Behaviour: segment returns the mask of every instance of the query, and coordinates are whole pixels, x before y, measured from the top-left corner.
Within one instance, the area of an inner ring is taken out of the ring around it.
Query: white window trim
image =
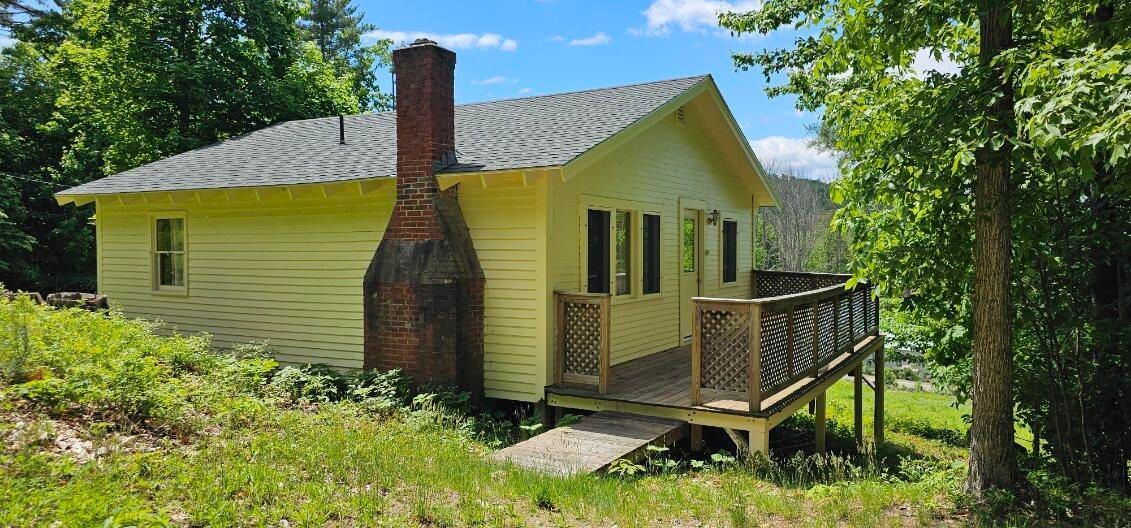
[[[663,255],[663,222],[666,215],[660,212],[662,206],[651,203],[584,195],[579,197],[579,267],[579,291],[587,291],[588,281],[588,210],[601,210],[610,212],[609,255],[609,288],[612,305],[660,299],[664,296],[665,265]],[[645,213],[659,216],[661,224],[660,257],[660,293],[643,294],[643,217]],[[635,235],[635,239],[631,241],[630,256],[632,260],[630,269],[634,272],[629,294],[616,295],[616,214],[617,210],[630,212]]]
[[[149,214],[149,263],[151,292],[155,294],[187,296],[189,287],[189,249],[188,224],[185,211],[162,211]],[[161,285],[159,276],[157,242],[157,222],[162,219],[182,219],[184,242],[183,246],[184,264],[184,286],[175,286]]]

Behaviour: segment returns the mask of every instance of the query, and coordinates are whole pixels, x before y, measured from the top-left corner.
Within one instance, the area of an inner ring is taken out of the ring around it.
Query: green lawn
[[[116,453],[85,464],[30,450],[3,454],[0,526],[43,526],[61,518],[76,526],[99,524],[109,518],[122,525],[172,522],[181,525],[276,525],[284,520],[295,526],[344,526],[382,522],[394,526],[521,526],[614,524],[620,526],[664,526],[696,520],[707,525],[747,526],[802,523],[820,526],[865,526],[927,524],[948,511],[951,479],[933,476],[914,482],[872,476],[825,485],[793,487],[775,485],[741,464],[624,479],[601,476],[555,478],[485,462],[486,446],[446,427],[413,418],[378,419],[337,404],[317,412],[283,411],[251,427],[230,429],[191,445],[167,445],[151,453]]]
[[[557,478],[485,461],[485,453],[524,434],[511,415],[470,410],[451,394],[405,400],[403,378],[390,374],[348,377],[321,369],[279,369],[261,350],[243,349],[234,355],[212,353],[206,338],[158,337],[144,324],[124,319],[10,303],[0,298],[0,432],[6,443],[0,454],[0,526],[691,526],[910,526],[963,524],[973,518],[955,501],[965,470],[963,410],[952,407],[945,396],[888,390],[888,444],[874,452],[855,454],[851,434],[851,383],[837,383],[830,392],[830,457],[816,457],[795,446],[777,451],[773,462],[759,458],[739,460],[720,450],[733,448],[718,440],[706,454],[693,456],[678,449],[653,453],[636,474]],[[811,442],[812,420],[804,411],[775,430],[772,444]],[[1119,524],[1127,517],[1118,509],[1068,507],[1073,517]],[[1007,524],[1032,525],[1024,515],[1008,519]],[[871,401],[865,403],[869,431]]]

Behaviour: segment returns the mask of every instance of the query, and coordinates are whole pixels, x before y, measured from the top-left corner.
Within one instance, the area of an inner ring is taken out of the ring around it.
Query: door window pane
[[[696,233],[697,227],[695,218],[684,218],[682,228],[682,268],[684,272],[692,272],[696,271]]]
[[[643,259],[642,266],[643,294],[660,293],[660,215],[644,214],[643,219],[642,247]]]
[[[632,220],[630,212],[617,210],[616,215],[615,251],[616,255],[616,295],[627,295],[632,293],[632,284],[633,280],[632,271]]]

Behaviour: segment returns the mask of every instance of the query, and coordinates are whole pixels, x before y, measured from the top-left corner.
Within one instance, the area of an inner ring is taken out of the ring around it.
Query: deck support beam
[[[691,452],[699,452],[703,450],[703,426],[696,424],[690,424],[690,432],[689,439]]]
[[[862,365],[858,364],[853,372],[854,386],[854,429],[856,446],[859,451],[863,446],[863,422],[862,418],[863,412],[862,392],[863,372]]]
[[[884,392],[885,388],[884,377],[885,373],[884,368],[884,349],[882,341],[875,353],[875,387],[874,410],[874,441],[877,446],[884,442]]]
[[[737,430],[730,428],[723,428],[724,430],[736,445],[736,453],[740,456],[746,455],[749,451],[750,446],[747,440],[743,436],[742,431]]]
[[[815,401],[815,412],[814,416],[815,428],[815,440],[816,452],[819,454],[825,454],[826,422],[826,391],[822,390],[817,395]]]

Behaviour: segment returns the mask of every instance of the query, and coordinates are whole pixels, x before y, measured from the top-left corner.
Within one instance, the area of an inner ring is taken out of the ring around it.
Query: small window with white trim
[[[153,254],[154,288],[160,290],[184,291],[187,285],[187,279],[186,266],[187,262],[185,218],[183,214],[170,214],[155,217],[153,227]]]

